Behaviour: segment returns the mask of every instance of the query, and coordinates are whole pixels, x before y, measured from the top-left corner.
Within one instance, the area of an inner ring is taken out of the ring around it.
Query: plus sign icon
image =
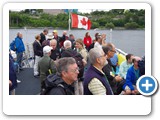
[[[157,80],[152,76],[148,76],[144,75],[140,77],[137,81],[136,85],[138,90],[142,95],[149,96],[153,95],[156,91],[158,87],[158,85]]]

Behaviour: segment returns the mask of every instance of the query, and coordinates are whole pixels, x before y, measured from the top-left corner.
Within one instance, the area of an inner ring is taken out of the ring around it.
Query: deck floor
[[[18,74],[17,72],[17,76],[18,80],[19,80],[22,82],[18,83],[18,87],[16,89],[16,95],[38,95],[40,92],[41,84],[39,78],[35,78],[33,75],[33,68],[24,68],[22,72],[21,70]]]

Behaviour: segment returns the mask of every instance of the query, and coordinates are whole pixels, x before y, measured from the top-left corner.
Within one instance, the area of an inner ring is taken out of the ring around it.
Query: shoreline
[[[9,27],[9,29],[42,29],[46,28],[50,29],[63,30],[67,30],[64,28],[60,28],[46,27]],[[125,29],[124,27],[116,27],[113,29],[111,30],[145,30],[145,28],[129,29]],[[112,29],[104,28],[97,28],[93,29],[89,29],[92,30],[110,30]],[[83,29],[78,29],[73,28],[73,29],[70,30],[85,30]],[[68,28],[67,27],[67,29],[68,29]]]

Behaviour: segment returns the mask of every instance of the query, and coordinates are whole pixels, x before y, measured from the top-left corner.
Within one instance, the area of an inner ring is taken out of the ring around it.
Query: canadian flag
[[[71,15],[72,23],[72,27],[77,28],[83,28],[87,30],[89,30],[91,27],[91,22],[87,17],[78,15],[73,13]]]

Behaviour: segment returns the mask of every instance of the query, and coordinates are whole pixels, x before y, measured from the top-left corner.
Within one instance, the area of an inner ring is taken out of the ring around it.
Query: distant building
[[[65,13],[64,10],[65,9],[43,9],[43,12],[46,13],[54,15],[56,15],[60,13]]]

